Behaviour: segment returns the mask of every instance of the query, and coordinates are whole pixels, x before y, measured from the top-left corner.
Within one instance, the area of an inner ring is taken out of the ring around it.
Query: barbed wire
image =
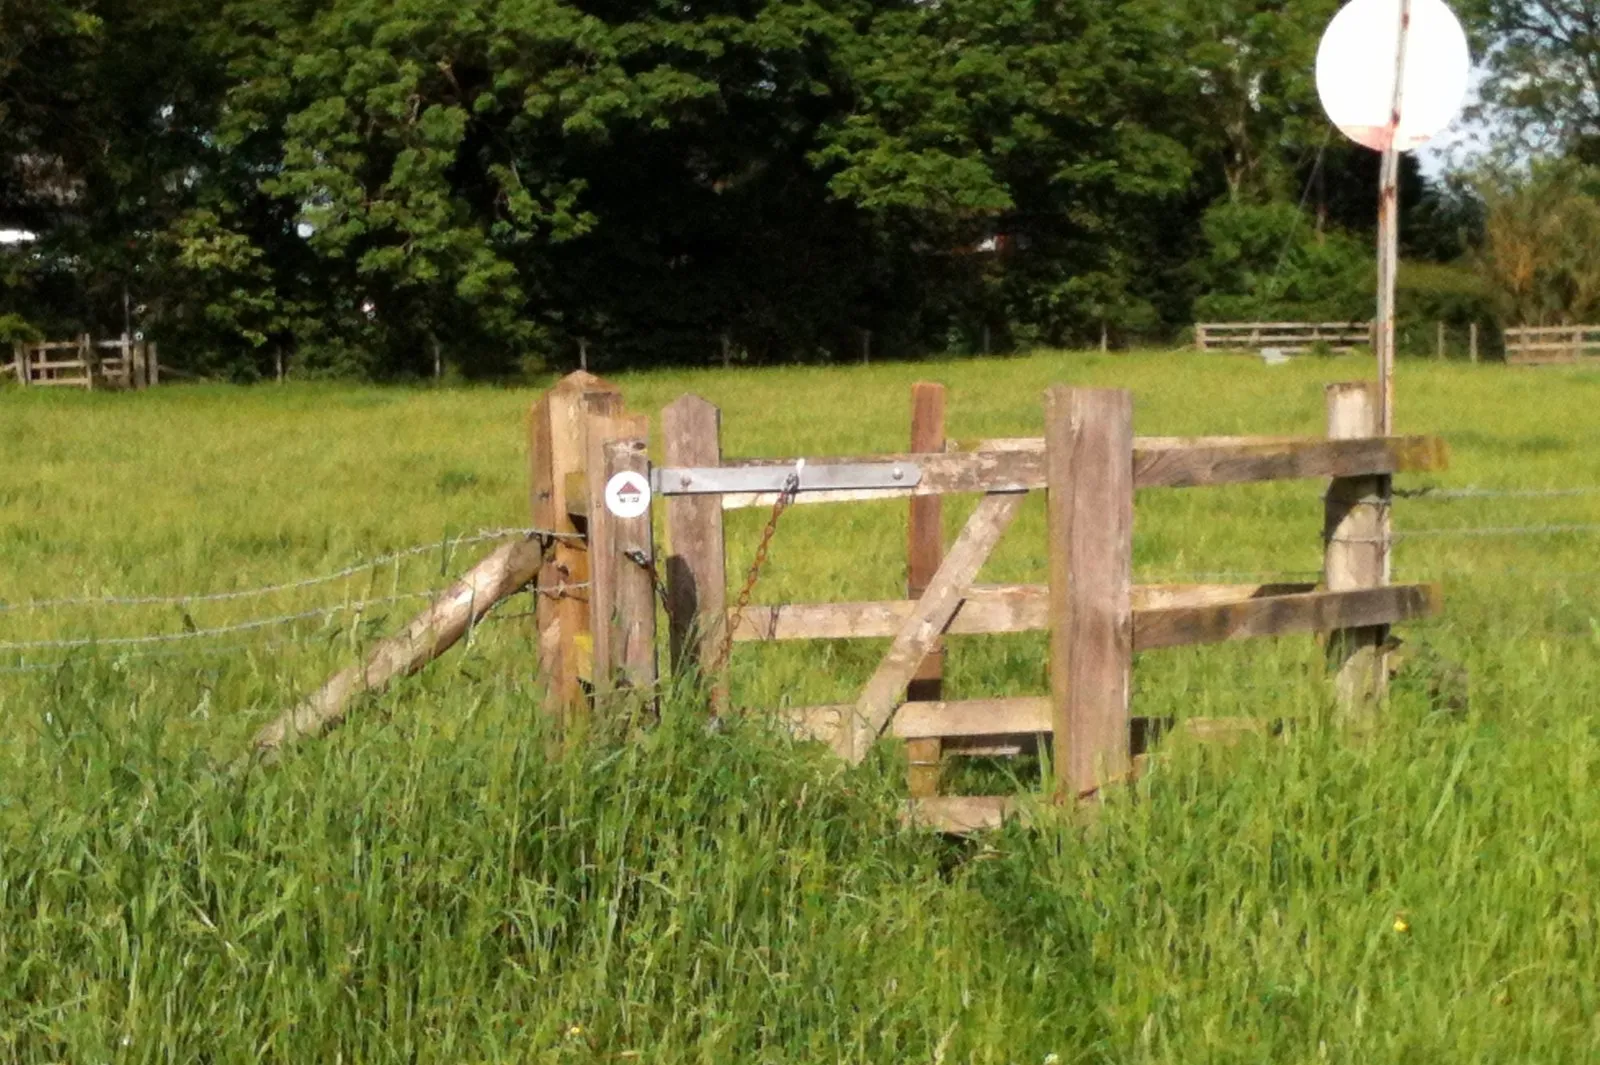
[[[7,603],[0,600],[0,614],[88,606],[123,607],[161,605],[179,605],[253,598],[335,582],[375,568],[434,551],[520,536],[538,536],[560,539],[582,538],[574,534],[531,528],[482,530],[472,534],[410,547],[352,565],[338,571],[310,578],[234,591],[153,596],[74,597]]]
[[[1392,493],[1395,498],[1430,501],[1447,501],[1468,499],[1507,498],[1547,498],[1592,496],[1600,495],[1600,487],[1585,487],[1561,489],[1498,489],[1469,486],[1458,489],[1447,489],[1432,487],[1405,490],[1397,489]]]
[[[363,600],[297,613],[257,619],[221,626],[175,633],[114,637],[89,637],[58,640],[10,641],[0,643],[0,651],[65,650],[92,647],[127,647],[188,641],[291,624],[298,621],[329,617],[340,613],[363,610],[368,607],[403,601],[435,598],[438,591],[403,594]]]
[[[1438,538],[1454,536],[1481,537],[1533,535],[1556,535],[1566,533],[1600,533],[1600,524],[1594,523],[1575,524],[1549,524],[1541,525],[1485,527],[1469,526],[1454,528],[1426,528],[1397,531],[1386,537],[1329,537],[1325,542],[1347,544],[1380,544],[1398,542],[1410,539]]]

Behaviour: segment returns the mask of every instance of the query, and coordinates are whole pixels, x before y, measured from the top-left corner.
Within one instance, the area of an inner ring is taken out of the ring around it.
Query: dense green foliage
[[[734,357],[759,362],[856,357],[868,330],[873,353],[890,355],[1089,340],[1108,325],[1115,340],[1169,334],[1201,311],[1273,306],[1282,314],[1343,313],[1361,301],[1352,243],[1371,231],[1377,158],[1329,131],[1311,85],[1315,43],[1336,1],[972,0],[927,5],[909,0],[718,0],[689,6],[633,0],[226,0],[3,0],[0,4],[0,225],[36,230],[39,243],[0,249],[0,313],[18,313],[48,334],[143,329],[177,366],[251,378],[286,360],[295,374],[426,374],[439,360],[469,375],[499,374],[529,359],[570,366],[581,342],[601,368]],[[1408,159],[1403,207],[1428,256],[1455,254],[1426,238],[1425,189]]]
[[[1048,822],[959,847],[898,829],[894,756],[853,773],[748,721],[710,734],[688,702],[670,693],[659,728],[606,727],[558,760],[546,756],[522,600],[432,667],[363,705],[348,728],[270,770],[234,778],[225,771],[255,727],[414,609],[408,601],[158,647],[15,650],[15,642],[187,631],[436,587],[485,547],[433,551],[338,582],[248,599],[0,611],[0,1063],[205,1061],[522,1062],[1246,1063],[1589,1062],[1600,1053],[1600,733],[1594,549],[1600,462],[1591,370],[1402,363],[1397,428],[1446,436],[1453,468],[1396,486],[1572,491],[1553,497],[1401,497],[1395,579],[1444,581],[1445,614],[1397,632],[1415,654],[1378,732],[1363,744],[1329,727],[1320,649],[1308,637],[1139,654],[1134,668],[1138,714],[1289,718],[1289,738],[1217,750],[1170,743],[1152,774],[1086,830]],[[293,384],[281,389],[177,386],[132,396],[41,391],[0,393],[0,568],[6,607],[34,598],[215,592],[294,580],[468,528],[520,524],[527,510],[523,426],[531,390],[412,390]],[[618,375],[631,408],[652,412],[690,388],[721,404],[730,455],[853,454],[904,447],[909,382],[924,375],[948,384],[950,434],[959,440],[1038,433],[1041,389],[1057,381],[1133,389],[1140,433],[1317,433],[1325,382],[1370,376],[1368,358],[1301,359],[1285,366],[1193,353],[1074,356],[1051,352],[1025,358],[876,366]],[[1141,581],[1231,579],[1319,566],[1323,482],[1140,492],[1133,565]],[[897,597],[904,589],[905,503],[896,502],[794,508],[781,521],[757,601]],[[749,708],[841,700],[871,675],[881,640],[736,650],[734,693]],[[951,639],[947,660],[952,698],[1045,691],[1041,643],[1019,636]],[[1032,498],[981,579],[1040,580],[1043,509]],[[730,572],[743,570],[765,515],[730,511]],[[1460,663],[1466,683],[1442,700],[1429,661]],[[1548,524],[1566,531],[1485,537],[1472,530]],[[966,507],[950,498],[945,516],[952,534]]]

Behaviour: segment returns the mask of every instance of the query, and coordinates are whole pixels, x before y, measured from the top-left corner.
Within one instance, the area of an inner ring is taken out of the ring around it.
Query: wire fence
[[[536,536],[552,539],[572,539],[575,535],[534,528],[484,530],[411,547],[353,564],[337,571],[314,577],[244,589],[212,592],[130,596],[88,596],[33,600],[11,603],[0,601],[0,613],[29,612],[85,607],[104,607],[109,608],[166,605],[182,606],[196,603],[219,602],[261,597],[295,591],[335,582],[410,558],[438,551],[449,553],[460,547],[493,541]]]
[[[317,576],[241,589],[164,594],[84,596],[0,602],[0,616],[70,610],[117,611],[132,608],[169,606],[181,609],[184,631],[0,640],[0,654],[13,660],[0,663],[0,675],[46,672],[60,668],[70,660],[61,653],[95,650],[116,651],[118,661],[141,661],[192,655],[224,655],[295,645],[295,638],[207,645],[222,637],[265,633],[401,603],[435,599],[445,589],[437,587],[374,597],[357,598],[300,610],[285,611],[204,627],[194,624],[185,609],[194,605],[254,600],[327,586],[428,554],[441,553],[441,571],[457,548],[520,537],[576,538],[553,530],[526,527],[481,530],[389,552]],[[1334,537],[1325,542],[1353,544],[1389,544],[1450,539],[1535,538],[1560,535],[1589,536],[1600,534],[1600,522],[1554,522],[1508,525],[1427,526],[1397,529],[1385,537]],[[1600,497],[1600,487],[1525,489],[1468,486],[1459,488],[1429,487],[1394,492],[1395,499],[1412,503]],[[1322,569],[1240,569],[1165,569],[1136,575],[1142,583],[1226,582],[1314,583],[1323,577]],[[1504,574],[1531,584],[1600,579],[1600,569],[1549,568],[1476,559],[1469,569],[1453,568],[1443,575],[1457,581],[1478,572]],[[1531,638],[1594,640],[1594,630],[1530,633]],[[546,595],[559,595],[588,587],[582,582],[541,591]],[[485,622],[528,617],[532,611],[487,616]],[[1431,567],[1406,565],[1406,574],[1424,576]],[[40,652],[50,653],[49,661],[29,661]]]

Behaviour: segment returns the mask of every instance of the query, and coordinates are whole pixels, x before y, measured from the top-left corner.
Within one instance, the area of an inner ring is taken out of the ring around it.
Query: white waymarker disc
[[[1400,0],[1352,0],[1336,14],[1322,37],[1316,60],[1316,86],[1326,115],[1346,136],[1370,149],[1385,149],[1392,112],[1400,17]],[[1467,88],[1471,60],[1465,34],[1458,19],[1442,0],[1412,0],[1410,28],[1404,66],[1400,124],[1395,139],[1396,150],[1407,151],[1418,147],[1448,126],[1460,112]]]
[[[646,513],[650,506],[651,492],[649,484],[641,474],[631,471],[623,471],[616,474],[607,482],[604,495],[607,508],[614,516],[626,519],[637,518]]]

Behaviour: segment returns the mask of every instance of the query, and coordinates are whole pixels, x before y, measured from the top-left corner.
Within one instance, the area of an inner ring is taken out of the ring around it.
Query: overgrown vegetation
[[[432,668],[364,706],[350,727],[269,771],[226,773],[253,728],[415,608],[410,600],[175,645],[17,650],[16,642],[165,635],[421,590],[441,583],[482,548],[429,551],[338,582],[254,599],[17,610],[27,599],[220,591],[291,580],[463,530],[520,523],[527,510],[523,423],[531,392],[482,389],[428,392],[308,385],[252,390],[180,386],[138,395],[6,393],[0,435],[12,460],[0,469],[0,669],[46,668],[0,675],[0,1062],[213,1060],[512,1061],[1236,1062],[1587,1061],[1600,1051],[1600,933],[1592,900],[1600,890],[1600,643],[1594,609],[1596,495],[1400,499],[1396,580],[1443,580],[1446,615],[1399,632],[1421,665],[1402,674],[1379,733],[1363,744],[1324,726],[1328,686],[1309,638],[1154,653],[1136,660],[1136,710],[1149,715],[1288,718],[1291,738],[1214,751],[1173,744],[1141,786],[1109,803],[1092,829],[1047,823],[958,846],[898,829],[895,756],[852,773],[747,721],[709,733],[683,693],[670,693],[658,728],[615,719],[558,758],[548,756],[521,602]],[[959,440],[1038,433],[1041,389],[1059,381],[1133,388],[1141,433],[1318,433],[1324,382],[1368,375],[1364,358],[1299,359],[1278,368],[1224,355],[1031,356],[919,366],[950,387],[950,434]],[[1586,372],[1405,363],[1401,367],[1398,431],[1443,433],[1453,450],[1443,487],[1575,491],[1600,485],[1600,452]],[[687,389],[721,404],[729,455],[858,454],[904,447],[909,367],[621,375],[630,407],[652,412]],[[1141,580],[1223,579],[1319,567],[1322,485],[1313,482],[1140,493],[1134,567]],[[772,602],[903,594],[904,503],[796,508],[783,518],[755,598]],[[737,649],[734,688],[743,706],[838,701],[866,680],[882,642]],[[1045,657],[1036,639],[952,640],[948,662],[951,697],[1041,692]],[[982,579],[1039,579],[1044,515],[1032,500]],[[743,572],[764,514],[730,514],[730,572]],[[1518,526],[1522,535],[1446,535]],[[1442,669],[1461,685],[1441,699]]]

